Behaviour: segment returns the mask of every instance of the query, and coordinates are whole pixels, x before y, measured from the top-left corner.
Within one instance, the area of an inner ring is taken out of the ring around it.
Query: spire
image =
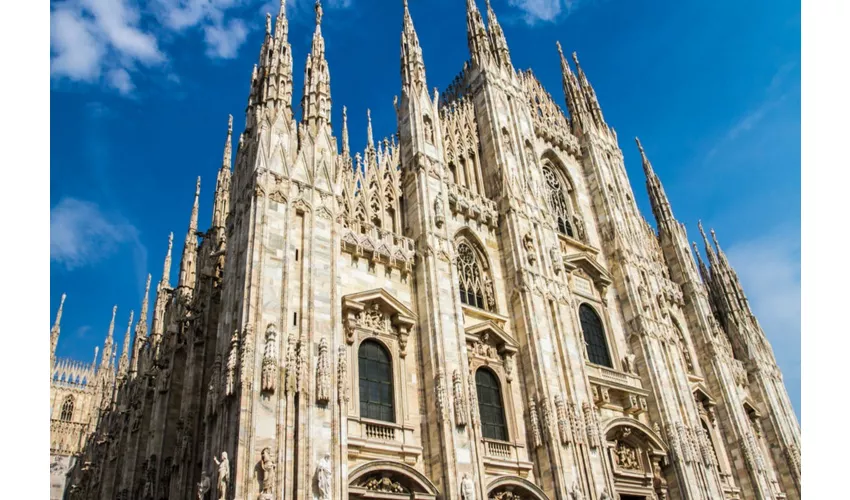
[[[129,349],[131,333],[132,323],[133,323],[134,311],[131,310],[128,324],[123,343],[122,353],[119,361],[118,372],[120,378],[124,377],[128,374],[129,368]]]
[[[659,230],[671,223],[675,221],[671,206],[660,181],[655,173],[649,160],[646,155],[639,138],[634,137],[641,156],[643,169],[646,177],[646,184],[652,210]]]
[[[704,284],[708,285],[710,281],[710,274],[708,269],[701,257],[698,247],[696,242],[692,242],[692,244],[698,265],[699,270],[702,280]]]
[[[144,342],[147,336],[147,318],[149,302],[149,297],[151,278],[151,274],[148,274],[139,318],[136,326],[135,333],[134,348],[129,371],[131,375],[137,373],[140,353]]]
[[[183,288],[193,288],[195,283],[195,272],[198,242],[197,237],[197,226],[201,177],[197,177],[196,188],[189,226],[184,244],[183,254],[181,259],[179,276],[178,287]]]
[[[374,150],[375,148],[372,125],[370,109],[367,108],[367,149]]]
[[[483,19],[475,3],[475,0],[466,0],[467,22],[467,31],[468,45],[471,57],[474,64],[480,67],[485,66],[491,57],[490,46],[486,29],[485,30]]]
[[[342,129],[342,157],[350,159],[350,155],[349,136],[347,122],[347,108],[343,105],[342,114],[342,118],[343,122]]]
[[[66,298],[66,294],[63,293],[60,300],[60,304],[56,315],[54,324],[51,330],[51,357],[55,355],[56,348],[57,346],[60,333],[60,324],[63,311],[64,302]]]
[[[167,253],[164,261],[162,278],[160,282],[159,287],[166,288],[170,287],[170,276],[172,255],[173,237],[173,232],[169,234],[169,240]]]
[[[232,140],[232,134],[233,116],[229,115],[227,135],[225,145],[222,165],[218,173],[214,198],[212,225],[213,228],[224,228],[229,209],[231,174]]]
[[[304,90],[302,100],[302,121],[310,126],[310,132],[316,133],[321,124],[330,124],[330,111],[331,105],[329,69],[325,56],[325,43],[321,31],[321,23],[323,12],[320,0],[316,0],[315,8],[316,14],[316,28],[313,36],[311,51],[307,58],[304,82]]]
[[[117,305],[113,305],[112,316],[109,327],[107,336],[104,343],[101,361],[102,367],[106,367],[112,360],[112,354],[114,341],[113,336],[117,309]]]
[[[556,42],[561,65],[562,77],[562,83],[570,118],[574,133],[580,134],[585,126],[584,124],[591,119],[587,115],[587,105],[579,86],[578,80],[572,71],[569,63],[563,52],[560,42]]]
[[[404,0],[404,6],[403,27],[401,41],[401,67],[402,87],[409,91],[413,86],[420,86],[427,89],[424,62],[418,36],[415,30],[408,6],[408,1]]]
[[[496,59],[499,65],[509,70],[513,70],[507,43],[504,33],[499,23],[495,13],[490,3],[490,0],[486,0],[487,12],[487,20],[490,44],[492,52]]]
[[[266,22],[266,34],[260,51],[259,64],[255,66],[252,76],[252,88],[249,100],[249,108],[258,103],[271,108],[281,107],[291,112],[292,84],[292,62],[291,47],[288,41],[288,21],[286,15],[286,0],[281,0],[279,13],[276,18],[273,36],[272,31],[271,15],[267,13]],[[253,123],[249,120],[248,127]]]
[[[709,243],[700,220],[698,223],[698,227],[700,232],[703,239],[705,250],[710,264],[713,270],[718,263],[717,258],[713,249]]]
[[[579,90],[585,103],[587,109],[593,119],[595,125],[600,128],[607,130],[607,125],[604,120],[599,103],[594,90],[581,66],[576,52],[572,52],[572,57],[577,70],[578,78]]]

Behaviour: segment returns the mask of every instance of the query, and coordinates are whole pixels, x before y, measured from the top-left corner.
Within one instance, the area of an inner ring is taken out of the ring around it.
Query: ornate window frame
[[[59,420],[67,422],[72,422],[76,408],[76,399],[73,395],[69,394],[63,398],[61,407],[60,408]]]
[[[615,491],[619,494],[633,494],[639,496],[666,498],[668,484],[660,468],[667,463],[669,450],[660,437],[645,424],[630,417],[618,417],[608,421],[603,432],[605,439],[606,458],[610,464],[614,479]],[[623,458],[629,459],[631,466],[624,466]]]
[[[408,421],[411,415],[406,388],[409,369],[407,361],[408,339],[416,323],[416,315],[385,289],[380,288],[347,295],[342,298],[342,313],[348,363],[351,368],[348,377],[349,400],[355,404],[347,405],[349,445],[349,456],[356,456],[362,454],[369,456],[400,456],[406,461],[414,463],[422,453],[421,445],[415,435],[415,427]],[[390,356],[393,388],[393,399],[395,422],[368,419],[361,417],[359,401],[359,350],[362,343],[367,340],[379,343]]]
[[[587,242],[586,224],[581,212],[576,194],[575,184],[560,159],[549,150],[539,158],[540,166],[541,186],[543,190],[547,208],[555,225],[555,231],[561,237],[578,242],[583,243]],[[562,232],[558,222],[559,216],[563,218],[568,231]],[[555,197],[560,198],[558,202],[553,201]]]
[[[482,304],[485,307],[480,307],[476,304],[471,304],[461,299],[461,303],[465,306],[490,313],[498,313],[498,303],[495,292],[494,280],[492,274],[492,267],[486,254],[478,241],[463,234],[459,234],[454,241],[454,255],[453,264],[457,273],[456,296],[459,296],[461,284],[466,280],[465,273],[460,270],[461,264],[470,267],[473,274],[477,273],[478,277]],[[468,251],[463,250],[464,246]]]
[[[524,407],[520,396],[514,392],[519,388],[513,382],[517,372],[516,359],[518,344],[496,321],[489,319],[465,328],[466,351],[469,370],[470,394],[468,406],[472,416],[473,434],[480,447],[485,466],[504,473],[526,473],[531,470],[532,464],[526,460],[523,450],[526,446],[524,435],[519,420],[522,416],[515,409]],[[475,384],[475,375],[478,370],[487,367],[499,382],[508,441],[495,440],[483,437],[478,408],[477,384]]]

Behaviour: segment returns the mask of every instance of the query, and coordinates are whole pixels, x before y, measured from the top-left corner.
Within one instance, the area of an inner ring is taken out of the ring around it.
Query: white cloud
[[[257,14],[257,7],[262,5],[262,11],[276,15],[280,7],[280,0],[144,0],[141,7],[129,0],[62,0],[51,4],[51,77],[57,80],[67,80],[92,84],[101,83],[127,96],[135,90],[134,74],[142,68],[165,67],[164,77],[172,81],[180,79],[167,68],[168,50],[176,46],[180,37],[201,36],[204,43],[206,56],[212,59],[234,59],[251,31],[265,29],[264,21]],[[290,18],[312,10],[313,0],[287,0]],[[352,5],[353,0],[324,0],[324,8],[346,8]]]
[[[137,259],[142,258],[146,259],[146,252],[139,242],[137,228],[119,216],[105,213],[94,203],[72,198],[63,198],[50,212],[50,250],[51,260],[71,270],[93,264],[113,253],[122,243],[134,243],[134,253]]]
[[[214,58],[229,59],[236,58],[239,47],[243,44],[248,34],[248,30],[243,21],[239,19],[234,19],[226,26],[209,25],[204,28],[204,36],[207,47],[207,55]]]
[[[509,0],[509,4],[518,8],[524,13],[524,19],[527,24],[534,24],[539,21],[548,22],[554,21],[563,11],[569,12],[576,0]]]

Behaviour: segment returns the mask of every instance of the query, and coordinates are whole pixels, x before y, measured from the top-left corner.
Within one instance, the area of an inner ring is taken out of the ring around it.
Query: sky
[[[607,122],[616,129],[636,198],[643,213],[652,222],[639,155],[632,140],[638,136],[664,185],[678,219],[685,223],[691,239],[698,240],[697,221],[714,228],[773,347],[798,418],[800,406],[800,3],[786,0],[716,0],[712,2],[601,0],[490,0],[504,29],[516,69],[531,69],[558,103],[565,108],[556,41],[568,52],[576,51],[599,99]],[[208,228],[216,173],[220,165],[228,114],[234,114],[234,133],[242,131],[250,78],[263,39],[266,11],[276,15],[280,0],[64,0],[51,2],[50,215],[50,324],[63,292],[67,294],[57,355],[89,360],[106,335],[114,303],[118,305],[115,334],[120,347],[131,309],[138,315],[147,272],[160,279],[169,232],[175,232],[172,279],[175,283],[197,177],[202,176],[200,226]],[[347,106],[352,148],[362,150],[366,143],[366,110],[370,108],[376,138],[392,135],[397,130],[392,97],[400,93],[401,0],[324,0],[323,28],[330,71],[334,129],[339,136],[342,106]],[[469,58],[463,0],[408,0],[423,50],[429,86],[445,89]],[[304,65],[314,27],[313,0],[287,0],[294,69],[294,107],[299,117]]]

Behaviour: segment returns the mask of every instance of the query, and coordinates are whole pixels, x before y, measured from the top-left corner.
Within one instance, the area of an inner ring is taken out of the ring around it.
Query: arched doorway
[[[514,476],[502,476],[491,482],[487,487],[487,491],[486,500],[549,500],[545,493],[536,485],[526,479]]]
[[[405,464],[391,461],[373,461],[355,468],[349,475],[349,499],[422,500],[433,500],[437,498],[437,490],[433,483],[420,472]]]
[[[607,456],[613,472],[616,493],[613,497],[622,500],[646,500],[658,498],[667,498],[667,484],[661,469],[666,464],[667,448],[658,435],[646,425],[634,419],[625,417],[609,420],[605,431]]]

